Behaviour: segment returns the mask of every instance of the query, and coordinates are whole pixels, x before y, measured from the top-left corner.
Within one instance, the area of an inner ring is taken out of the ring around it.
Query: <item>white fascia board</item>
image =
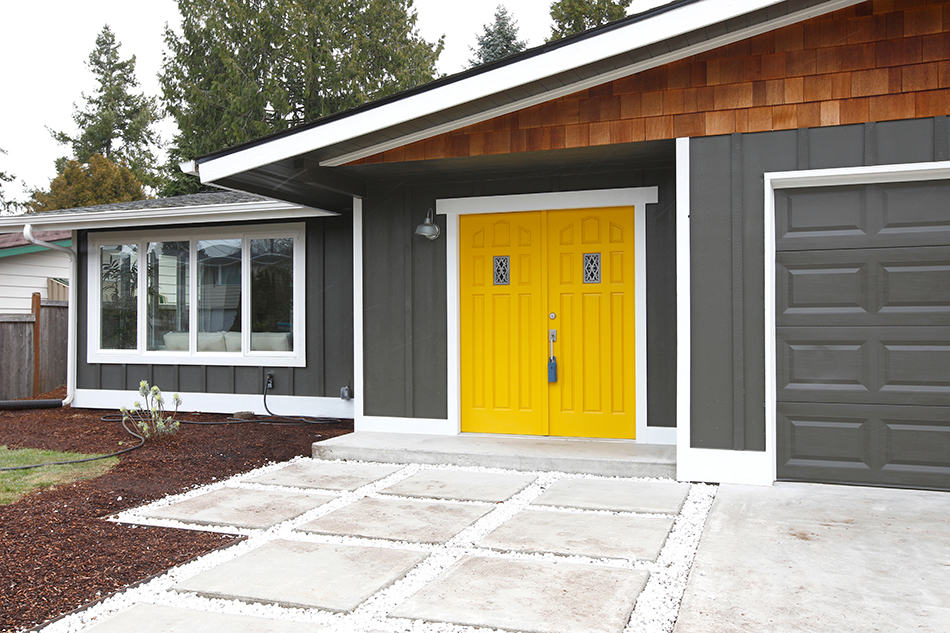
[[[224,204],[165,208],[128,209],[111,211],[35,214],[5,217],[0,218],[0,233],[21,232],[25,223],[36,227],[78,230],[123,227],[138,227],[201,223],[265,220],[278,220],[339,215],[332,211],[275,201]]]
[[[200,163],[199,171],[202,182],[210,184],[222,178],[338,143],[536,81],[629,51],[659,42],[777,4],[782,0],[706,0],[656,15],[650,18],[598,34],[541,54],[367,110]],[[738,40],[858,3],[863,0],[830,0],[822,4],[782,16],[762,24],[733,32],[650,60],[471,116],[394,139],[367,149],[322,161],[321,166],[336,166],[398,146],[526,107]]]

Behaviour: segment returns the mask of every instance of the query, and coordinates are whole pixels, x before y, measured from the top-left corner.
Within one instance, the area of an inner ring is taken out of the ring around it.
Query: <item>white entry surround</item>
[[[469,214],[503,213],[617,206],[633,206],[635,211],[635,336],[637,385],[636,390],[636,442],[659,444],[675,444],[677,433],[675,428],[647,427],[647,408],[646,235],[646,204],[657,203],[658,191],[656,187],[629,188],[443,199],[436,200],[436,213],[446,217],[446,238],[447,293],[447,419],[400,418],[364,415],[362,403],[363,383],[362,264],[362,241],[361,200],[354,200],[354,314],[355,318],[354,343],[356,407],[355,430],[459,435],[461,417],[459,331],[459,216]]]
[[[677,439],[677,480],[764,485],[775,483],[777,470],[776,297],[775,191],[781,189],[950,179],[950,161],[881,165],[764,173],[764,291],[765,395],[764,404],[766,443],[763,451],[693,448],[690,444],[691,411],[690,386],[690,241],[689,138],[679,138],[676,142],[677,215],[676,219],[677,275],[677,419],[680,432]]]

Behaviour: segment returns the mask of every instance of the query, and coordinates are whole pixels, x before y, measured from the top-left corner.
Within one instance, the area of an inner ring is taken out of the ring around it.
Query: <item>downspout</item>
[[[69,259],[70,264],[69,297],[67,318],[68,322],[67,335],[67,390],[66,397],[62,400],[41,400],[7,401],[0,404],[0,408],[51,408],[59,406],[68,407],[74,399],[76,387],[77,326],[78,280],[78,258],[74,249],[41,240],[33,236],[33,230],[31,224],[25,224],[22,233],[25,240],[32,244],[65,253]]]

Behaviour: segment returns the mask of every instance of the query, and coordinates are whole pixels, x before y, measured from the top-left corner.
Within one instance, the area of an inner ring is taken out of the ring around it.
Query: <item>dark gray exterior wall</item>
[[[950,159],[950,122],[946,116],[935,118],[692,139],[690,143],[691,315],[691,445],[695,447],[754,450],[765,449],[764,370],[764,183],[764,172],[945,160]]]
[[[310,218],[306,222],[306,328],[307,366],[303,368],[187,365],[87,364],[86,335],[87,286],[86,271],[87,245],[86,232],[79,232],[78,372],[77,384],[80,389],[136,389],[143,378],[165,390],[191,392],[261,394],[265,371],[272,371],[275,376],[275,389],[270,393],[282,395],[338,397],[342,386],[353,386],[352,249],[352,220],[349,216]]]
[[[624,187],[659,186],[658,204],[647,206],[648,409],[650,426],[675,426],[675,179],[672,167],[595,173],[550,175],[522,174],[439,183],[431,179],[375,181],[363,202],[364,302],[364,414],[377,416],[445,418],[447,414],[447,335],[445,238],[429,242],[412,233],[438,198],[446,198]],[[444,232],[444,217],[437,220]]]

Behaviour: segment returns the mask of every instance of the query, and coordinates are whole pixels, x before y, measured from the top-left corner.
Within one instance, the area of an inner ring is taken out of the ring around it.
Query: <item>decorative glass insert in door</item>
[[[588,284],[597,284],[601,282],[601,253],[583,253],[583,283]]]
[[[493,256],[493,285],[510,285],[510,267],[509,256]]]

